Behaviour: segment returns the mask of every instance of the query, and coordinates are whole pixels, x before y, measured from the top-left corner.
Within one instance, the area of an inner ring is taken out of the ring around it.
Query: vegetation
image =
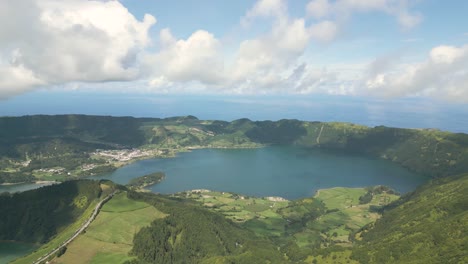
[[[49,241],[53,237],[62,231],[66,227],[78,219],[93,201],[99,198],[101,193],[101,189],[98,182],[94,181],[70,181],[58,185],[54,185],[20,193],[0,196],[0,206],[1,210],[0,219],[0,240],[11,240],[35,243],[44,243]]]
[[[465,197],[468,192],[468,174],[436,180],[429,184],[425,185],[394,203],[384,207],[383,217],[373,224],[367,226],[355,235],[358,240],[357,245],[353,251],[353,258],[363,263],[468,263],[468,258],[466,246],[468,242],[468,204]]]
[[[351,124],[339,123],[322,123],[314,122],[305,124],[308,131],[307,136],[297,139],[296,144],[313,147],[318,147],[330,150],[335,150],[344,151],[356,154],[369,155],[390,160],[399,164],[413,171],[433,177],[438,177],[458,174],[463,172],[468,171],[468,149],[466,144],[468,137],[466,134],[455,134],[434,130],[422,130],[410,129],[390,128],[382,126],[371,128]]]
[[[41,179],[60,180],[108,172],[137,158],[146,157],[163,157],[172,156],[177,152],[197,148],[250,148],[270,144],[291,144],[334,151],[346,152],[363,155],[369,155],[390,160],[419,173],[434,177],[454,175],[468,171],[468,135],[443,132],[436,130],[422,130],[381,127],[372,128],[344,123],[305,122],[296,120],[262,121],[254,122],[248,119],[241,119],[230,122],[220,121],[204,121],[192,116],[167,118],[167,119],[73,115],[50,116],[39,115],[18,117],[0,117],[0,183],[12,183]],[[96,153],[96,149],[105,150],[125,151],[136,147],[144,152],[140,155],[131,155],[127,158],[119,159],[119,154],[109,156]]]
[[[154,173],[134,178],[127,184],[127,187],[135,189],[142,189],[149,186],[157,184],[165,178],[165,174],[162,172],[156,172]]]
[[[393,194],[393,190],[380,186],[373,188],[337,188],[322,190],[313,198],[307,198],[293,201],[289,201],[276,197],[269,197],[263,198],[249,197],[231,193],[197,190],[173,195],[179,198],[184,198],[196,201],[209,210],[220,213],[240,226],[254,232],[258,236],[267,238],[273,241],[282,248],[286,255],[296,259],[304,259],[316,249],[322,247],[327,247],[335,245],[350,246],[352,242],[349,237],[367,224],[379,218],[379,214],[370,210],[374,206],[382,206],[396,200],[400,196]],[[366,194],[370,190],[375,190],[376,195],[373,196],[371,201],[364,205],[359,205],[359,197]]]
[[[62,256],[53,261],[57,263],[225,263],[423,263],[462,263],[467,261],[464,246],[468,242],[465,235],[468,231],[468,209],[464,198],[468,185],[468,174],[436,180],[401,198],[392,190],[382,186],[363,188],[336,188],[319,190],[314,198],[307,198],[294,201],[288,201],[276,197],[262,198],[249,197],[236,194],[207,191],[194,191],[177,194],[173,197],[130,191],[120,193],[103,207],[98,217],[85,232],[69,245]],[[88,201],[80,196],[69,201],[79,208]],[[101,186],[102,192],[109,192],[110,181]],[[15,263],[26,263],[35,257],[27,257]],[[363,202],[364,197],[371,197],[370,202]],[[92,181],[84,181],[87,185]]]
[[[45,244],[31,255],[16,261],[16,263],[30,263],[64,241],[89,217],[99,197],[107,194],[116,188],[126,190],[107,203],[91,226],[62,252],[55,262],[62,263],[88,262],[96,263],[317,263],[468,263],[466,248],[468,229],[468,209],[466,201],[468,180],[468,135],[431,130],[420,130],[379,127],[372,128],[342,123],[305,122],[292,120],[254,122],[245,118],[230,122],[218,121],[202,121],[192,116],[161,119],[144,118],[66,115],[58,116],[0,117],[0,183],[9,183],[50,179],[63,180],[111,171],[135,159],[154,156],[165,157],[196,148],[247,148],[273,144],[285,144],[376,157],[390,160],[433,179],[430,183],[401,198],[394,191],[382,186],[366,188],[335,188],[318,191],[315,197],[289,201],[273,197],[261,198],[207,191],[188,192],[167,196],[138,192],[134,190],[161,181],[165,174],[158,173],[141,177],[130,183],[129,190],[109,182],[72,181],[18,194],[0,194],[0,240],[14,240]]]
[[[173,156],[177,152],[197,148],[250,148],[270,144],[291,144],[300,146],[372,156],[390,160],[418,173],[434,177],[454,175],[468,171],[468,134],[456,134],[434,130],[422,130],[381,127],[372,128],[344,123],[305,122],[296,120],[262,121],[254,122],[248,119],[241,119],[230,122],[220,121],[204,121],[192,116],[168,118],[164,119],[73,115],[39,116],[9,117],[0,117],[0,182],[12,182],[33,181],[37,179],[61,180],[108,172],[133,160],[144,157],[164,157]],[[144,152],[137,155],[130,155],[124,159],[121,154],[133,148],[137,148]],[[96,149],[122,151],[114,155],[105,155],[96,151]]]
[[[24,257],[18,259],[13,262],[15,264],[21,264],[32,263],[39,258],[50,252],[56,248],[71,237],[89,218],[92,214],[99,200],[93,200],[87,208],[76,221],[63,228],[63,230],[53,237],[45,244],[43,244],[36,250],[31,254]],[[103,181],[100,185],[102,191],[101,196],[106,196],[113,191],[114,184],[108,181]],[[43,187],[47,190],[49,187]]]
[[[270,241],[256,237],[253,233],[241,228],[221,215],[209,211],[191,203],[172,199],[148,193],[137,193],[131,192],[129,197],[146,201],[168,215],[166,218],[156,220],[148,227],[143,228],[135,235],[132,253],[138,258],[130,263],[211,263],[215,262],[224,263],[266,263],[284,263],[284,257]]]
[[[100,213],[86,231],[68,246],[67,252],[60,258],[54,262],[59,263],[121,263],[134,258],[128,255],[132,247],[134,234],[138,232],[141,228],[149,225],[153,220],[164,217],[165,215],[148,204],[144,202],[132,200],[128,198],[126,192],[121,192],[115,196],[107,203],[103,207]]]

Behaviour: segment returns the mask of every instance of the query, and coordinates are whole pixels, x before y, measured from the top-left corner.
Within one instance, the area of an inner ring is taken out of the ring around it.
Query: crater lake
[[[359,156],[337,154],[314,149],[308,149],[290,146],[270,146],[261,148],[249,149],[200,149],[189,152],[179,153],[175,158],[164,158],[141,160],[120,168],[112,173],[91,178],[100,179],[108,179],[120,184],[127,184],[131,179],[158,171],[163,171],[167,175],[163,181],[156,185],[147,188],[154,192],[167,194],[196,189],[205,189],[230,192],[260,197],[269,196],[279,196],[288,199],[294,199],[313,196],[316,191],[320,189],[335,187],[362,187],[378,185],[386,185],[401,193],[405,193],[413,190],[418,186],[430,179],[416,174],[388,160]]]

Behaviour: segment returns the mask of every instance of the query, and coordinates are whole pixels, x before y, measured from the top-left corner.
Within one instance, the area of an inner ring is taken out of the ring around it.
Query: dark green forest
[[[159,210],[169,215],[165,218],[156,220],[148,227],[142,229],[134,236],[134,246],[131,253],[139,258],[131,263],[199,263],[205,261],[223,261],[220,263],[282,263],[286,261],[271,241],[257,237],[251,232],[240,227],[221,215],[202,208],[198,205],[188,201],[173,199],[167,197],[146,193],[129,192],[130,198],[144,201],[151,204]]]
[[[88,207],[92,202],[99,198],[101,193],[101,189],[98,181],[84,180],[78,181],[68,181],[64,183],[40,188],[36,190],[27,191],[13,194],[4,193],[0,195],[0,240],[11,240],[35,243],[45,243],[71,223],[75,222]]]
[[[132,179],[126,186],[130,188],[134,188],[139,189],[137,188],[142,188],[156,184],[163,180],[165,178],[165,174],[162,172],[156,172],[154,173],[153,173],[135,178]]]

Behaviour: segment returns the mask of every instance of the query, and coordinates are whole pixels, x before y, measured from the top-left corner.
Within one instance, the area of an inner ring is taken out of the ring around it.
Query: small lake
[[[267,196],[278,196],[290,199],[294,199],[312,196],[319,189],[335,187],[361,187],[377,185],[387,185],[402,193],[410,192],[429,179],[415,174],[389,161],[359,156],[339,155],[321,151],[288,146],[271,146],[266,148],[248,149],[202,149],[184,153],[180,153],[174,158],[141,160],[120,168],[112,173],[93,178],[108,179],[120,184],[126,184],[133,178],[159,171],[166,172],[166,178],[160,183],[149,188],[151,191],[166,194],[195,189],[206,189],[231,192],[260,197]]]
[[[53,184],[52,182],[45,182],[43,183],[24,183],[8,185],[0,185],[0,193],[5,192],[13,193],[17,192],[21,192],[29,190],[36,189],[41,187],[46,186]]]
[[[38,246],[34,244],[23,243],[15,242],[4,241],[0,241],[0,264],[4,264],[8,263],[17,258],[28,254],[34,251]]]

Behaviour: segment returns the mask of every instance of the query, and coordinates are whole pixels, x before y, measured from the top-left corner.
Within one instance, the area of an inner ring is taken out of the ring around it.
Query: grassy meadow
[[[351,242],[349,238],[351,234],[367,224],[373,222],[381,216],[379,214],[370,210],[371,206],[380,206],[385,205],[399,198],[399,195],[383,193],[373,195],[369,203],[360,204],[360,198],[368,192],[368,188],[345,188],[339,187],[328,189],[319,190],[314,197],[291,201],[275,197],[265,197],[261,198],[245,196],[226,192],[219,192],[204,190],[196,190],[175,194],[176,197],[191,199],[201,203],[204,207],[223,214],[227,218],[261,236],[275,238],[287,237],[292,240],[300,247],[308,247],[320,245],[328,246],[333,245],[350,246]]]
[[[128,254],[133,245],[133,236],[143,227],[148,225],[155,219],[166,216],[153,207],[143,202],[128,199],[125,192],[121,192],[104,205],[98,216],[84,233],[69,245],[65,254],[60,257],[55,259],[52,263],[122,263],[132,258]]]

